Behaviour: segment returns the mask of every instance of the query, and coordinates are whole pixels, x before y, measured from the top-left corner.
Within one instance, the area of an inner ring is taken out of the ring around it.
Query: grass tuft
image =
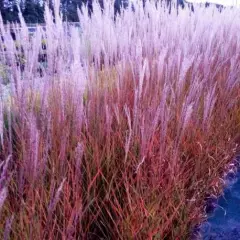
[[[223,9],[220,13],[217,9],[196,7],[194,14],[187,9],[175,11],[173,7],[171,14],[158,4],[146,2],[144,10],[139,3],[132,9],[128,8],[114,18],[113,4],[107,1],[103,12],[95,1],[91,18],[85,8],[78,12],[82,29],[63,23],[56,4],[54,20],[47,6],[45,11],[46,27],[38,27],[30,37],[23,19],[20,28],[16,30],[17,46],[12,39],[9,28],[0,23],[0,49],[5,49],[0,56],[1,68],[9,71],[8,83],[1,79],[0,94],[5,91],[3,85],[7,85],[10,91],[8,98],[0,98],[0,207],[0,239],[188,239],[194,226],[205,220],[204,199],[210,194],[218,195],[222,191],[224,184],[221,179],[228,165],[239,150],[240,140],[240,93],[239,64],[240,60],[239,9]],[[24,60],[19,62],[19,49]]]

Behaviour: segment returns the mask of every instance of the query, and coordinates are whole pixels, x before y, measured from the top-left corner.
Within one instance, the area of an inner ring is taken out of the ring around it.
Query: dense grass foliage
[[[194,14],[188,9],[176,11],[172,10],[171,14],[162,6],[147,2],[144,10],[141,4],[134,5],[134,11],[127,9],[115,18],[112,3],[106,3],[103,13],[97,2],[93,4],[94,12],[90,19],[86,8],[79,15],[82,30],[73,26],[65,27],[55,5],[55,20],[47,8],[45,12],[46,28],[38,27],[31,37],[22,18],[20,30],[16,30],[16,42],[11,37],[10,29],[1,23],[1,67],[4,77],[1,86],[0,115],[0,239],[175,239],[188,239],[194,226],[205,219],[204,200],[208,195],[221,193],[224,182],[220,179],[238,149],[240,126],[240,11],[236,9],[225,9],[220,13],[217,9],[196,7]],[[45,61],[38,61],[42,51],[46,52]],[[4,93],[8,88],[9,94]]]

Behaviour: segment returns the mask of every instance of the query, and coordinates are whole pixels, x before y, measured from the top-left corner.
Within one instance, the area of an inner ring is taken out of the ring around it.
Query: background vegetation
[[[18,4],[26,23],[44,23],[44,4],[48,4],[51,10],[53,11],[53,5],[54,1],[52,0],[0,0],[0,11],[2,15],[4,22],[19,22],[18,13]],[[88,7],[89,14],[92,10],[92,0],[60,0],[60,8],[63,15],[63,21],[75,22],[79,21],[77,13],[77,8],[81,8],[83,5]],[[126,7],[130,4],[131,6],[131,1],[125,0],[114,0],[114,6],[115,12],[119,12],[121,7]],[[99,0],[99,3],[102,9],[104,6],[104,0]],[[184,5],[183,0],[177,0],[178,4],[179,4],[183,7]],[[160,0],[161,2],[165,2],[170,5],[171,0]],[[143,0],[144,5],[145,0]]]

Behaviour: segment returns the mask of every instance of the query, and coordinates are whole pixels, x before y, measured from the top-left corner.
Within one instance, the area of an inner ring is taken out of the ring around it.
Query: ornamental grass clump
[[[171,13],[159,3],[146,2],[144,9],[139,2],[114,16],[113,4],[107,1],[102,10],[97,2],[93,2],[93,12],[90,17],[85,7],[78,11],[81,28],[63,23],[57,0],[53,15],[46,5],[45,13],[46,27],[38,26],[33,34],[29,35],[27,27],[20,13],[20,28],[15,29],[16,41],[20,44],[17,49],[11,34],[11,30],[1,22],[0,27],[1,38],[0,49],[6,48],[0,56],[1,65],[9,69],[9,98],[0,98],[0,237],[4,239],[189,239],[193,227],[205,219],[204,200],[207,196],[220,194],[224,185],[221,178],[238,150],[240,127],[240,34],[240,9],[224,9],[220,12],[214,8],[195,7],[194,13],[187,9],[179,10],[172,8]],[[25,62],[19,63],[19,50]],[[5,92],[1,84],[0,93]]]

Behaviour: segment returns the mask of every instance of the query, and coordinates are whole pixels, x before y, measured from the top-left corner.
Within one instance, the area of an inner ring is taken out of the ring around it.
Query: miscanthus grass
[[[21,26],[15,25],[15,41],[11,35],[11,29],[0,20],[1,43],[1,68],[4,74],[0,89],[0,235],[2,239],[188,239],[194,226],[205,219],[204,200],[208,195],[220,193],[224,184],[220,178],[238,150],[240,127],[240,10],[227,8],[220,12],[214,8],[195,7],[194,13],[187,9],[178,11],[173,7],[170,14],[166,7],[152,2],[146,2],[144,9],[139,2],[114,16],[113,4],[106,1],[103,9],[94,1],[91,17],[85,7],[78,11],[81,28],[63,23],[59,8],[59,1],[55,5],[54,15],[46,8],[45,13],[46,27],[39,26],[31,36],[20,13]],[[7,86],[10,93],[4,92]]]

